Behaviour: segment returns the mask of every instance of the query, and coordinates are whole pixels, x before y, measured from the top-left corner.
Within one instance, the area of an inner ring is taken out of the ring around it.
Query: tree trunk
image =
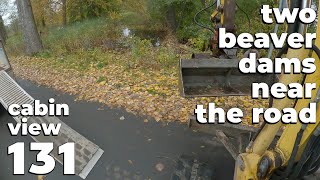
[[[24,42],[25,48],[25,53],[30,56],[42,51],[43,49],[42,43],[38,32],[36,27],[31,4],[30,0],[16,0],[17,4],[19,17],[20,24],[23,35]]]
[[[66,3],[66,0],[62,0],[62,9],[63,23],[63,27],[66,27],[67,23],[67,10],[66,5],[67,7]]]
[[[168,24],[171,31],[174,32],[176,31],[177,26],[176,15],[175,10],[173,6],[173,5],[170,4],[168,7],[166,15]]]
[[[3,19],[1,15],[0,16],[0,37],[1,41],[5,44],[6,42],[7,36],[5,27]]]

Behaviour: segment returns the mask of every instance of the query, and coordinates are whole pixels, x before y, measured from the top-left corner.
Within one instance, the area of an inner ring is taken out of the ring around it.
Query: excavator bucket
[[[239,59],[220,59],[211,57],[208,55],[194,56],[193,54],[193,59],[180,59],[180,87],[181,95],[185,97],[204,97],[208,96],[212,97],[219,96],[242,96],[251,95],[251,89],[252,83],[258,82],[256,83],[264,82],[270,85],[272,81],[271,75],[259,74],[244,74],[238,69]]]

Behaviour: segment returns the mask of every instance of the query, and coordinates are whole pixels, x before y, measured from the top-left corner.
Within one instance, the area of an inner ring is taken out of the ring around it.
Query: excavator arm
[[[298,179],[316,172],[320,165],[319,156],[320,144],[319,142],[320,128],[319,124],[320,114],[316,113],[317,122],[314,124],[303,124],[299,122],[295,124],[290,124],[286,125],[281,123],[273,124],[264,124],[261,129],[247,147],[246,152],[241,154],[237,157],[234,178],[236,180],[280,179]],[[316,72],[305,77],[299,74],[282,74],[278,81],[286,85],[290,83],[317,83],[317,89],[312,92],[312,99],[301,99],[297,100],[286,98],[288,99],[275,99],[272,107],[281,110],[285,108],[292,107],[298,112],[303,108],[307,107],[312,102],[318,104],[320,99],[320,90],[319,86],[320,82],[320,71],[316,70]],[[286,56],[288,58],[297,58],[301,60],[309,57],[310,49],[301,49],[297,50],[289,49]],[[315,60],[315,64],[318,69],[320,68],[319,49],[316,47],[320,47],[320,27],[318,22],[317,27],[315,45],[312,56]],[[271,144],[275,142],[275,138],[279,130],[283,130],[279,139],[274,147],[270,148]],[[305,29],[300,26],[295,25],[291,25],[291,32],[295,26],[296,30],[305,32]],[[317,106],[317,113],[319,110],[319,106]]]
[[[264,123],[251,140],[244,152],[237,156],[235,148],[228,143],[227,138],[224,133],[228,134],[227,126],[219,127],[216,125],[210,127],[212,131],[216,131],[223,135],[221,141],[236,160],[234,176],[235,180],[285,179],[298,179],[313,173],[320,167],[320,129],[319,120],[314,124],[303,124],[299,122],[295,124],[282,124],[281,122],[274,124],[268,124]],[[221,49],[213,50],[211,54],[194,54],[191,59],[184,59],[180,60],[180,81],[182,86],[181,90],[183,96],[189,97],[200,96],[225,96],[250,95],[252,82],[267,82],[267,84],[273,84],[276,80],[285,85],[292,83],[317,83],[316,89],[312,91],[312,99],[273,99],[270,103],[270,107],[275,108],[281,111],[285,108],[293,108],[298,112],[304,108],[308,107],[311,102],[318,104],[320,99],[320,70],[316,70],[316,73],[306,75],[300,74],[282,74],[279,78],[274,75],[268,76],[264,76],[257,74],[250,76],[238,72],[238,66],[239,60],[232,56],[232,52]],[[214,25],[214,36],[219,28],[225,28],[227,32],[235,33],[235,13],[237,5],[235,0],[220,0],[210,18]],[[297,58],[301,60],[308,58],[312,51],[312,56],[315,60],[315,64],[318,69],[320,68],[319,50],[320,44],[320,28],[318,20],[316,33],[317,35],[313,49],[290,49],[284,47],[280,55],[284,56],[289,59],[293,58]],[[291,9],[296,8],[302,9],[310,6],[312,0],[279,0],[282,8],[284,4]],[[307,25],[303,24],[298,20],[292,24],[287,24],[287,34],[298,33],[302,34],[306,33]],[[212,47],[217,48],[217,38],[214,38]],[[208,126],[196,127],[207,132]],[[316,119],[320,119],[320,114],[316,112]],[[191,128],[196,126],[190,123]],[[318,111],[320,106],[316,106]],[[224,129],[223,133],[220,129]]]

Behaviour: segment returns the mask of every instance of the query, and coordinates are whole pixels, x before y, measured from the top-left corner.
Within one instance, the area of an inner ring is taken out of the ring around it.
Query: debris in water
[[[155,167],[156,169],[156,170],[160,172],[163,171],[164,167],[165,168],[164,164],[160,163],[158,163],[158,165],[157,163]]]
[[[161,45],[159,37],[158,36],[156,43],[155,42],[155,47],[159,47]]]
[[[129,37],[130,33],[130,30],[126,27],[127,28],[123,29],[123,33],[124,37]]]

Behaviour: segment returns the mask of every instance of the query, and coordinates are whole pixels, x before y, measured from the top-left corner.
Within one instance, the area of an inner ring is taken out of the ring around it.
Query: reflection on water
[[[156,46],[154,47],[159,47],[161,45],[160,40],[160,38],[158,37],[154,45]]]
[[[130,32],[129,27],[128,29],[127,27],[123,29],[123,36],[125,37],[129,37],[131,30]]]
[[[163,31],[148,30],[134,29],[130,29],[127,27],[126,27],[122,29],[122,33],[125,38],[131,37],[134,36],[138,37],[142,39],[146,39],[150,40],[152,44],[156,47],[157,47],[161,46],[161,42],[162,40],[165,36],[165,32]]]

